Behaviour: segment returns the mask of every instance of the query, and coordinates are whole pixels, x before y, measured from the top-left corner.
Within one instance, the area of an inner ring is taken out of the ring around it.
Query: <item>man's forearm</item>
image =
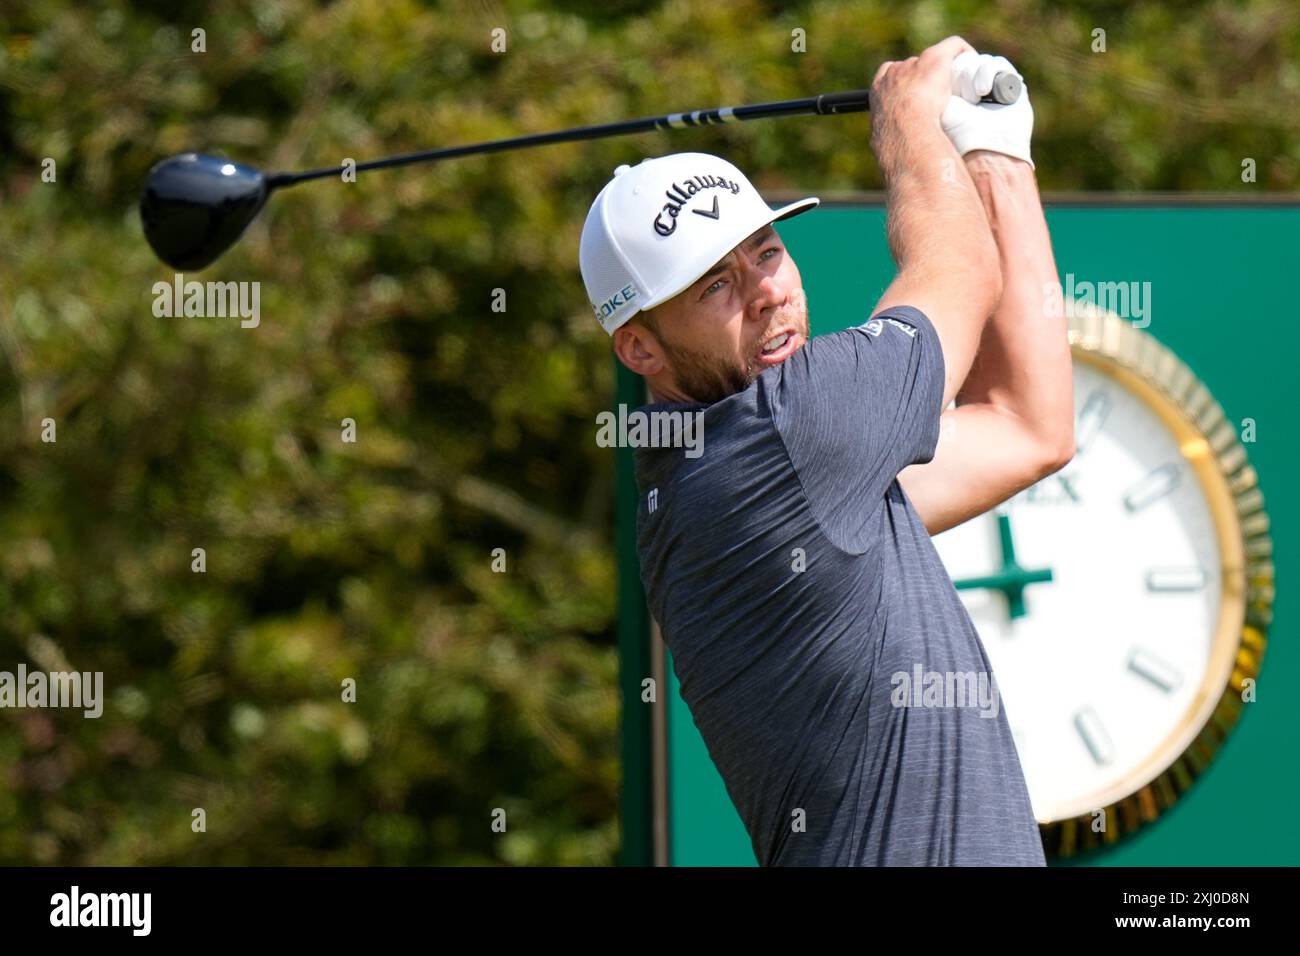
[[[1050,454],[1068,459],[1073,453],[1073,413],[1072,368],[1061,292],[1049,235],[1033,170],[1027,163],[1001,155],[973,151],[964,160],[981,200],[996,245],[1002,274],[1002,297],[984,328],[978,352],[957,399],[957,404],[987,403],[1014,414]]]
[[[931,318],[941,343],[944,359],[943,407],[953,400],[965,381],[984,326],[1001,293],[1001,273],[994,244],[979,196],[958,154],[936,120],[873,115],[873,143],[887,184],[887,235],[899,271],[876,305],[876,312],[897,305],[915,306]]]
[[[874,143],[886,186],[887,214],[887,237],[899,271],[911,268],[930,270],[948,277],[965,274],[971,277],[971,295],[988,299],[987,316],[997,301],[998,282],[990,280],[997,271],[997,252],[977,193],[960,157],[938,124],[912,122],[886,125]]]

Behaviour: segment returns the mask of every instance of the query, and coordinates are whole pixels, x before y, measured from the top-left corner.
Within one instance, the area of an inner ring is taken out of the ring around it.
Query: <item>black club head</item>
[[[141,197],[140,212],[145,235],[151,247],[163,262],[179,270],[198,270],[212,263],[237,240],[265,203],[269,190],[266,177],[260,170],[221,158],[197,153],[186,153],[163,160],[151,169]]]

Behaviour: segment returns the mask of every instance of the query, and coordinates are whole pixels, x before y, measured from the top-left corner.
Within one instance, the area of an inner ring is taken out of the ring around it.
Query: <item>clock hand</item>
[[[1002,511],[998,516],[1000,542],[1003,566],[994,574],[961,579],[953,582],[957,590],[987,588],[1001,591],[1007,599],[1010,619],[1026,616],[1026,611],[1023,595],[1025,587],[1030,584],[1050,582],[1053,578],[1051,569],[1030,570],[1017,563],[1014,548],[1009,515]]]

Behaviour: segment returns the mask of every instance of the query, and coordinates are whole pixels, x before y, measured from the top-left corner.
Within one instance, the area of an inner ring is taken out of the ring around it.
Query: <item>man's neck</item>
[[[670,384],[658,387],[653,383],[648,383],[647,387],[651,398],[652,403],[693,403],[695,400],[683,394]]]

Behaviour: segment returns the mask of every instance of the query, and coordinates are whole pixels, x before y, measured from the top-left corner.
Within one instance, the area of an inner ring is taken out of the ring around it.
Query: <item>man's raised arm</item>
[[[978,195],[956,149],[944,132],[940,121],[953,96],[953,59],[974,50],[960,37],[950,37],[905,61],[881,64],[872,85],[872,143],[885,180],[887,201],[887,234],[898,272],[872,314],[893,306],[912,305],[925,314],[937,332],[943,351],[945,382],[942,407],[948,406],[967,376],[985,321],[999,300],[1001,280],[997,251]]]
[[[1000,149],[961,150],[985,210],[997,246],[1003,278],[1001,302],[984,329],[976,359],[956,398],[957,407],[944,413],[934,460],[902,470],[898,479],[932,535],[986,511],[1069,462],[1074,452],[1072,367],[1060,287],[1048,231],[1029,154],[1032,119],[1026,92],[1022,118],[1010,113],[994,113],[990,128],[978,128],[985,118],[972,113],[954,140],[956,146],[980,144]]]

